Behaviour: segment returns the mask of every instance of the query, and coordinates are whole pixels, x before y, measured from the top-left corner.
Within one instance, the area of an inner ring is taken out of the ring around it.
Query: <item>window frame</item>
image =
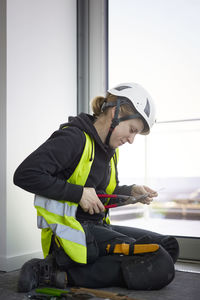
[[[83,112],[90,113],[90,102],[92,98],[98,95],[104,95],[108,87],[109,73],[109,63],[108,46],[109,42],[108,38],[109,34],[109,9],[108,0],[77,0],[77,104],[77,113]],[[193,260],[200,260],[200,239],[192,237],[177,237],[180,247],[180,259]],[[158,123],[169,122],[179,122],[184,120],[165,121],[161,121]],[[193,121],[190,118],[183,121]],[[146,153],[144,157],[147,157]]]

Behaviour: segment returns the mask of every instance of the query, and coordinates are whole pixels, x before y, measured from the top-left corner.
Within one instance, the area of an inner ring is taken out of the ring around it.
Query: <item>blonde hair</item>
[[[91,102],[91,107],[93,112],[96,117],[100,116],[102,114],[107,114],[107,109],[104,111],[102,111],[102,106],[104,102],[116,102],[117,100],[117,96],[108,93],[107,96],[108,97],[99,96],[95,97]],[[135,114],[136,112],[136,110],[135,110],[127,104],[124,104],[120,106],[120,110],[119,112],[121,116],[130,115]]]

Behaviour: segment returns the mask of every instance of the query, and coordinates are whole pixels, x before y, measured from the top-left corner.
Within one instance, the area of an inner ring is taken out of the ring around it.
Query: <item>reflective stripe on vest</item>
[[[72,228],[68,226],[60,224],[53,224],[55,223],[48,224],[46,220],[41,216],[37,216],[37,222],[39,226],[39,228],[50,228],[55,234],[63,239],[69,240],[69,241],[73,242],[77,242],[77,239],[81,245],[85,246],[85,233],[78,230],[76,231]]]
[[[79,263],[87,263],[87,253],[85,233],[80,223],[76,219],[76,213],[78,204],[71,202],[62,200],[60,201],[50,199],[36,195],[35,198],[34,204],[37,210],[38,215],[37,220],[38,228],[42,229],[42,247],[45,258],[48,255],[51,243],[52,234],[56,235],[56,236],[67,255],[73,260]],[[94,154],[95,150],[94,145],[94,140],[90,138],[90,136],[84,132],[86,139],[85,146],[80,160],[71,177],[66,181],[70,183],[84,186],[89,175],[94,158]],[[111,162],[111,172],[110,181],[106,190],[107,193],[113,193],[116,186],[116,176],[114,159],[112,157]]]

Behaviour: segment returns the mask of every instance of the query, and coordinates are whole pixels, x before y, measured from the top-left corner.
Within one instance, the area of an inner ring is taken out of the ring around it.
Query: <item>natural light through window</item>
[[[200,236],[199,228],[200,224],[200,162],[199,158],[200,148],[200,32],[200,1],[178,0],[109,0],[109,88],[119,83],[132,81],[143,85],[149,92],[156,102],[157,114],[157,123],[148,137],[137,136],[133,145],[123,146],[120,150],[120,157],[119,168],[120,180],[121,184],[143,183],[161,190],[158,198],[150,208],[144,208],[141,204],[128,209],[112,211],[113,220],[126,222],[135,225],[146,227],[153,230],[175,235]]]

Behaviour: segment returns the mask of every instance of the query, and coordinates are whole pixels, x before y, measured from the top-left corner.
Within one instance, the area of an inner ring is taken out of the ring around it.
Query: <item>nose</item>
[[[127,139],[128,143],[131,144],[135,141],[134,140],[136,134],[134,134],[130,135]]]

